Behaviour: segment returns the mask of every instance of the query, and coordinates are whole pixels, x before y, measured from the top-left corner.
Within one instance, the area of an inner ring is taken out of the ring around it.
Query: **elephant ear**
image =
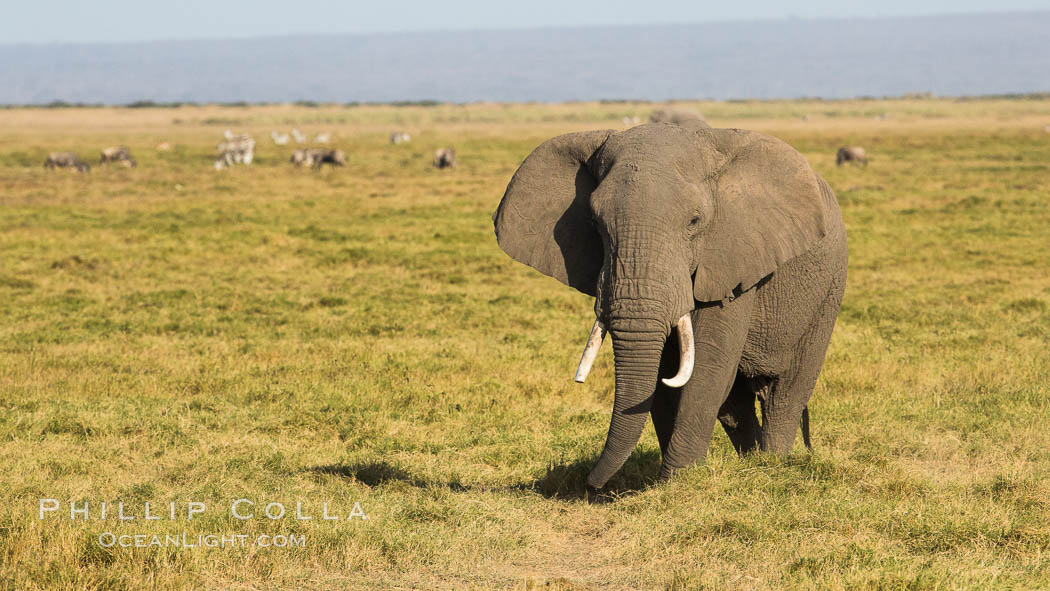
[[[614,131],[603,130],[566,134],[549,140],[537,147],[524,161],[511,180],[493,218],[498,244],[511,257],[586,294],[595,295],[597,278],[603,263],[603,250],[600,236],[593,227],[589,199],[598,182],[588,167],[588,160]]]
[[[698,131],[698,136],[710,138],[718,155],[715,172],[710,178],[715,181],[713,217],[700,243],[701,252],[694,282],[694,296],[697,301],[712,302],[736,297],[772,273],[780,266],[813,247],[825,236],[828,203],[817,177],[803,156],[791,147],[777,139],[753,132],[731,129],[713,129],[708,132]]]

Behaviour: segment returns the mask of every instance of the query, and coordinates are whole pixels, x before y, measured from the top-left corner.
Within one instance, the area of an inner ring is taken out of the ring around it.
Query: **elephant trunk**
[[[646,422],[653,400],[653,394],[657,383],[661,354],[667,335],[667,324],[658,321],[642,322],[635,320],[628,323],[613,319],[608,327],[613,343],[615,370],[615,396],[612,416],[605,446],[601,455],[588,477],[587,484],[597,489],[603,487],[610,477],[621,468],[636,446]]]

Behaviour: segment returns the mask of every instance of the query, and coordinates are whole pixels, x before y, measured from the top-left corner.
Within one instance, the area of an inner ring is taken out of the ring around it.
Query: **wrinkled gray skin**
[[[692,124],[699,124],[708,125],[703,120],[701,114],[691,109],[670,108],[668,109],[658,109],[653,111],[650,116],[650,122],[655,123],[663,123],[682,124],[688,122],[695,122]]]
[[[43,167],[50,169],[61,168],[69,168],[74,169],[78,172],[90,172],[90,165],[80,159],[75,153],[69,152],[53,152],[48,155]]]
[[[440,169],[454,167],[456,162],[455,155],[455,150],[452,148],[441,148],[436,151],[433,161],[433,166]]]
[[[587,482],[600,489],[631,454],[651,413],[662,452],[661,478],[706,457],[715,422],[719,420],[740,454],[757,449],[781,454],[789,452],[821,368],[845,286],[847,262],[846,233],[834,193],[799,153],[775,138],[744,130],[712,129],[696,122],[681,125],[647,124],[617,133],[611,130],[582,132],[557,137],[539,146],[517,170],[493,218],[499,244],[511,257],[596,298],[594,311],[611,335],[615,366],[615,400],[606,444]],[[694,326],[695,368],[683,388],[670,388],[658,380],[678,372],[679,350],[671,328],[686,313]],[[755,411],[756,395],[762,410],[761,425]]]
[[[102,149],[100,159],[100,165],[112,162],[118,163],[126,167],[135,167],[137,164],[133,157],[132,157],[128,148],[124,146],[118,146]]]
[[[867,167],[868,159],[864,148],[857,146],[852,146],[848,147],[842,147],[838,149],[836,156],[836,165],[840,166],[845,163],[859,163]]]

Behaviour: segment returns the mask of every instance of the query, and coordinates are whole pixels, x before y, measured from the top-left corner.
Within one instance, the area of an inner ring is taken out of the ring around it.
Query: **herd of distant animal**
[[[217,145],[218,158],[214,162],[214,169],[221,170],[239,164],[250,166],[254,158],[256,143],[254,138],[246,134],[235,134],[230,130],[225,130],[224,140]],[[347,155],[343,150],[323,148],[306,148],[293,150],[289,162],[298,167],[320,169],[324,164],[347,167]],[[64,168],[80,172],[89,172],[92,167],[73,152],[51,152],[43,164],[48,169]],[[131,168],[138,164],[126,146],[115,146],[102,149],[99,161],[100,166],[111,163]],[[456,163],[455,149],[449,146],[435,151],[432,166],[441,169],[454,167]],[[286,145],[293,137],[296,143],[305,143],[309,138],[297,129],[292,129],[289,135],[271,131],[271,138],[276,145]],[[397,131],[390,133],[390,144],[408,143],[412,139],[408,133]],[[316,143],[329,143],[332,133],[322,132],[313,137]],[[167,141],[157,146],[161,150],[171,149]]]
[[[250,166],[254,158],[256,142],[249,134],[235,134],[228,129],[224,133],[224,140],[217,145],[218,157],[214,163],[215,170],[220,170],[240,164]],[[347,166],[347,155],[343,150],[323,148],[294,149],[289,160],[295,167],[319,169],[325,164],[332,166]],[[44,167],[50,169],[65,168],[81,172],[90,172],[91,166],[72,152],[51,152],[45,161]],[[701,115],[695,111],[684,109],[657,109],[650,116],[650,122],[679,124],[685,121],[702,120]],[[116,146],[103,149],[99,161],[100,166],[111,163],[130,168],[138,165],[126,146]],[[868,158],[865,149],[859,146],[842,146],[836,152],[836,165],[853,164],[867,166]],[[439,169],[450,168],[456,165],[455,148],[445,147],[435,151],[432,166]],[[292,138],[297,143],[305,143],[310,139],[298,129],[292,129],[290,133],[271,132],[271,137],[275,145],[287,145]],[[391,144],[401,144],[411,141],[411,135],[402,131],[390,132],[389,139]],[[315,135],[314,142],[327,145],[331,138],[331,133],[323,132]],[[642,119],[635,116],[623,117],[623,125],[630,127],[640,124]],[[171,147],[166,142],[157,147],[165,150]]]

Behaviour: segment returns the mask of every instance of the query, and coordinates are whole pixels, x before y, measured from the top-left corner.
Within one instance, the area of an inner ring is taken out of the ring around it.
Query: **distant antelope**
[[[661,108],[653,111],[650,116],[650,122],[655,123],[669,123],[679,125],[687,121],[703,121],[702,115],[698,112],[692,109],[684,108]]]
[[[442,148],[437,150],[436,150],[433,162],[433,167],[441,169],[454,167],[456,163],[455,151],[454,148]]]
[[[347,158],[345,153],[341,150],[322,150],[322,153],[319,159],[315,160],[315,166],[319,169],[324,164],[328,164],[332,166],[347,166]]]
[[[53,170],[56,168],[68,168],[76,170],[78,172],[90,172],[90,165],[80,159],[75,153],[69,152],[51,152],[45,160],[44,167]]]
[[[320,168],[324,164],[328,164],[334,166],[347,166],[347,158],[345,153],[341,150],[332,150],[316,148],[294,150],[289,161],[298,167],[307,168],[305,167]]]
[[[865,149],[858,146],[845,146],[838,149],[836,156],[836,165],[840,166],[844,163],[859,163],[866,167],[868,160]]]
[[[126,167],[135,167],[137,163],[131,155],[129,149],[124,146],[116,146],[102,149],[100,159],[100,165],[112,162],[119,163]]]

